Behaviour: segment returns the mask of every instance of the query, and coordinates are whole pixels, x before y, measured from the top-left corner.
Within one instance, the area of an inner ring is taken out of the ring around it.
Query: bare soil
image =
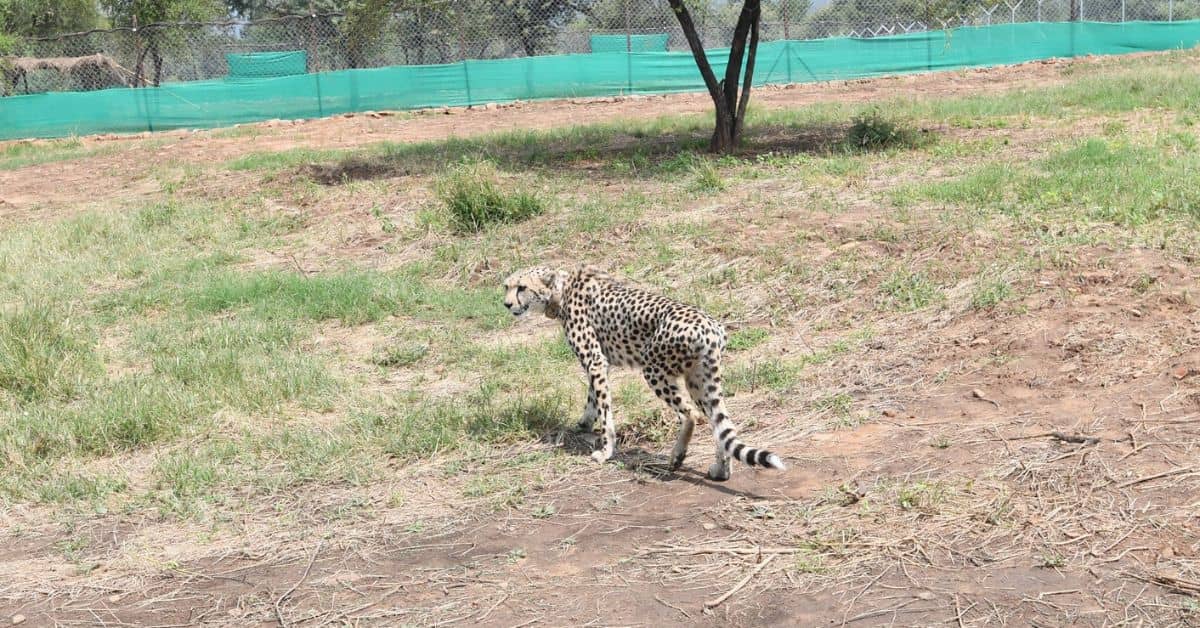
[[[288,625],[539,625],[1020,626],[1197,625],[1199,522],[1200,313],[1194,304],[1196,268],[1150,250],[1127,251],[1088,247],[1068,264],[1039,271],[1034,289],[1013,309],[905,315],[874,336],[859,360],[820,372],[843,385],[869,417],[830,431],[828,411],[800,413],[766,395],[738,395],[732,405],[747,439],[783,454],[791,470],[775,474],[739,467],[725,484],[705,480],[712,437],[699,427],[684,471],[664,472],[664,452],[623,447],[614,466],[576,465],[528,484],[524,503],[548,506],[536,517],[529,508],[500,510],[461,498],[461,488],[428,472],[439,460],[396,469],[396,485],[367,491],[376,517],[329,518],[351,498],[350,491],[301,492],[286,504],[262,504],[231,525],[242,533],[203,542],[203,523],[184,524],[137,512],[93,516],[74,532],[89,539],[86,557],[71,561],[54,522],[5,532],[0,557],[0,623],[20,615],[27,625]],[[265,149],[346,147],[384,140],[415,141],[709,109],[707,96],[691,94],[641,99],[528,103],[489,109],[394,115],[373,114],[259,125],[253,139],[206,132],[158,134],[151,158],[131,159],[145,138],[85,137],[84,143],[130,143],[113,154],[0,172],[0,222],[9,224],[162,192],[148,161],[207,163]],[[976,94],[1060,82],[1064,62],[762,90],[754,98],[763,108],[890,97]],[[856,228],[852,211],[831,222],[799,217],[788,227],[838,239]],[[532,450],[567,449],[586,459],[586,445],[566,431],[549,433]],[[865,258],[897,256],[905,245],[861,236],[853,243]],[[805,328],[799,325],[761,351],[805,353]],[[730,212],[727,232],[746,238],[772,237]],[[508,474],[502,457],[474,462],[483,474]],[[944,254],[949,264],[979,243],[965,242]],[[31,512],[0,513],[0,523],[28,522]],[[522,331],[536,338],[557,333],[545,322]],[[387,495],[402,484],[408,500],[393,505]],[[350,343],[344,330],[331,329],[333,341]]]

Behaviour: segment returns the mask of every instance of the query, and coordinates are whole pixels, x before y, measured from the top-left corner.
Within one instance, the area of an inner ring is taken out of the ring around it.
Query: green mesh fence
[[[645,93],[701,91],[705,88],[689,52],[618,52],[472,61],[445,65],[399,66],[253,79],[219,80],[166,84],[158,88],[116,89],[88,92],[61,92],[0,98],[0,139],[61,136],[109,132],[135,132],[177,128],[207,128],[275,118],[308,118],[366,110],[399,110],[535,99]],[[955,29],[950,36],[938,31],[865,39],[835,38],[818,40],[769,42],[759,45],[755,84],[806,82],[1008,64],[1046,58],[1190,48],[1200,43],[1200,21],[1183,22],[1069,23],[1026,23]],[[714,70],[722,74],[727,50],[709,51]]]
[[[247,79],[256,79],[304,74],[307,72],[307,54],[303,51],[225,54],[229,69],[228,78],[232,80]]]
[[[666,52],[669,38],[667,33],[659,34],[636,34],[630,35],[620,34],[590,35],[590,49],[592,53],[621,52]]]

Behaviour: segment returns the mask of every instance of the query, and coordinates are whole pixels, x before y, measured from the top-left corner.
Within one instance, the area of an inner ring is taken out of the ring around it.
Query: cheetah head
[[[514,316],[520,316],[529,312],[542,313],[552,317],[561,302],[562,292],[568,275],[564,271],[543,267],[536,267],[518,271],[509,276],[504,282],[505,293],[504,304]]]

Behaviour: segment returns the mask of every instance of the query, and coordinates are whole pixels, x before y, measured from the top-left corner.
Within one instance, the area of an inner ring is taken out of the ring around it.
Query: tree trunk
[[[758,42],[761,13],[760,0],[745,0],[734,32],[724,78],[719,82],[709,63],[694,23],[683,0],[668,0],[678,20],[709,93],[714,103],[715,113],[715,127],[710,143],[710,151],[718,153],[728,153],[736,149],[740,142],[742,129],[752,83],[754,64]],[[746,73],[739,93],[739,79],[742,75],[744,58]]]

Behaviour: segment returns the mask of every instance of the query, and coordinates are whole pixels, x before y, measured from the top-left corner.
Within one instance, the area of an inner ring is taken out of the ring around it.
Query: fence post
[[[308,38],[308,65],[307,70],[311,73],[319,71],[317,60],[316,24],[317,18],[313,2],[309,0],[308,6],[309,10],[308,23],[309,21]]]
[[[784,47],[786,78],[786,82],[789,84],[793,82],[792,76],[791,51],[792,44],[790,34],[790,3],[785,2],[782,4],[783,12],[783,16],[784,38],[785,42]]]
[[[142,87],[144,83],[142,75],[143,71],[144,54],[143,44],[140,31],[138,25],[137,14],[132,16],[132,31],[134,36],[135,52],[136,52],[133,82],[135,87]]]
[[[471,92],[471,88],[467,61],[466,40],[465,31],[460,30],[459,37],[459,54],[460,62],[463,67],[464,84],[466,94],[467,106],[472,107],[474,103]]]
[[[632,95],[634,90],[632,72],[632,50],[631,23],[630,0],[625,0],[624,5],[624,14],[626,42],[627,64],[627,88],[628,94]]]
[[[1122,23],[1126,22],[1126,0],[1122,0],[1121,7],[1121,19]]]
[[[1169,21],[1173,22],[1173,8],[1174,0],[1169,0],[1168,4],[1169,12]]]

